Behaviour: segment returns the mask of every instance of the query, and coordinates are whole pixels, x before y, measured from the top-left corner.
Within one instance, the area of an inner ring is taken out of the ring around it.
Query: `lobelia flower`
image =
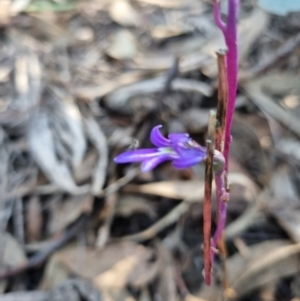
[[[187,168],[202,162],[206,159],[206,148],[199,145],[186,133],[172,133],[168,135],[168,138],[164,138],[159,129],[163,126],[159,125],[152,129],[150,136],[150,140],[154,144],[155,148],[131,150],[125,152],[121,154],[113,160],[117,163],[123,163],[142,162],[141,168],[144,173],[153,169],[158,165],[166,161],[172,161],[174,167],[178,169]],[[219,170],[219,167],[224,165],[224,159],[221,153],[215,150],[214,164],[215,168]]]

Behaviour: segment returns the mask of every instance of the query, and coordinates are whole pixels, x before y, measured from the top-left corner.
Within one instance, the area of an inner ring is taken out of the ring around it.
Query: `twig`
[[[226,255],[226,246],[224,241],[224,237],[222,233],[225,225],[226,213],[226,204],[223,203],[227,200],[223,200],[224,188],[227,188],[227,175],[225,170],[215,173],[216,192],[217,206],[217,228],[215,234],[213,238],[213,244],[211,252],[211,256],[212,262],[214,261],[215,249],[217,245],[220,246],[219,249],[221,255],[223,271],[223,281],[225,290],[228,286],[228,283],[226,275],[225,261]],[[227,82],[226,57],[225,52],[217,52],[218,68],[218,100],[217,115],[216,138],[216,149],[223,153],[224,151],[225,127],[227,108],[228,89]]]
[[[181,216],[187,212],[190,207],[191,203],[183,201],[173,209],[156,223],[151,226],[147,229],[141,232],[135,234],[122,237],[121,240],[131,240],[140,242],[148,240],[154,237],[162,230],[166,227],[173,223],[175,223]]]
[[[70,240],[78,234],[85,226],[88,220],[88,215],[84,213],[77,221],[73,226],[65,231],[61,237],[45,250],[43,250],[34,255],[26,262],[18,266],[4,272],[0,274],[0,280],[8,278],[13,277],[29,269],[35,268],[41,264],[52,254],[63,246]]]
[[[224,240],[224,236],[222,235],[218,243],[218,248],[220,252],[222,271],[223,269],[223,276],[222,281],[223,279],[223,285],[225,292],[230,291],[230,284],[228,279],[226,266],[227,250],[226,245]]]
[[[98,152],[98,157],[99,155],[97,166],[95,167],[92,180],[91,191],[93,195],[98,196],[101,192],[105,182],[108,163],[108,149],[107,140],[105,135],[100,127],[95,120],[95,119],[90,116],[84,119],[84,122],[88,136],[94,145]]]
[[[141,171],[139,167],[135,167],[135,168],[130,169],[127,174],[123,177],[114,182],[109,185],[104,189],[102,191],[99,196],[100,197],[107,197],[112,194],[116,192],[122,187],[129,183],[132,180],[138,175],[142,172]]]
[[[105,206],[103,210],[104,210],[105,214],[106,214],[104,223],[101,226],[98,231],[97,240],[96,245],[98,249],[102,249],[106,244],[109,238],[110,234],[111,224],[112,224],[116,209],[118,195],[115,191],[107,197],[105,201]],[[115,177],[114,175],[110,181],[111,183],[115,183]]]
[[[270,115],[286,127],[296,135],[300,137],[300,126],[299,118],[293,115],[288,113],[269,96],[263,92],[262,88],[257,82],[252,82],[245,85],[244,86],[246,93],[249,97],[260,109],[262,111]]]
[[[211,198],[212,188],[213,168],[214,150],[215,134],[216,118],[216,114],[214,111],[210,111],[208,125],[208,134],[206,142],[207,150],[207,154],[205,172],[205,177],[204,200],[203,216],[204,226],[204,241],[203,239],[204,247],[204,264],[205,282],[209,285],[211,281],[211,265],[212,267],[210,252],[211,254],[210,238],[211,240]]]
[[[300,33],[299,33],[294,37],[293,37],[288,40],[282,45],[277,49],[269,53],[267,57],[264,61],[259,63],[251,69],[249,71],[251,77],[253,77],[257,75],[262,73],[268,69],[279,60],[284,57],[291,53],[300,43]]]
[[[228,89],[227,85],[226,61],[226,53],[224,50],[220,50],[215,54],[217,54],[218,74],[218,103],[217,107],[216,126],[216,136],[215,147],[218,151],[223,152],[224,150],[224,134],[227,108]]]

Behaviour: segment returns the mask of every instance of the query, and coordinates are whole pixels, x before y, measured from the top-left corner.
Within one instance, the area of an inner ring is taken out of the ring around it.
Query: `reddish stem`
[[[215,254],[215,250],[222,235],[226,222],[227,202],[229,198],[229,194],[227,188],[227,178],[228,170],[229,154],[231,139],[231,130],[235,106],[237,84],[238,68],[237,32],[236,21],[239,2],[238,0],[228,0],[229,3],[228,8],[228,14],[227,23],[223,22],[220,15],[219,0],[214,0],[214,14],[215,22],[222,32],[223,32],[227,47],[226,64],[227,86],[228,95],[226,116],[225,121],[225,132],[222,133],[224,138],[224,148],[223,153],[225,160],[225,168],[220,172],[215,174],[216,192],[218,208],[217,221],[217,227],[212,242],[211,258],[213,263]]]
[[[203,217],[204,239],[203,237],[204,253],[204,275],[206,285],[210,285],[211,281],[211,269],[212,265],[211,256],[211,200],[212,184],[213,172],[214,154],[215,130],[216,120],[216,116],[215,112],[211,111],[210,113],[208,125],[207,146],[207,154],[205,172],[205,183],[204,196]]]
[[[229,0],[228,11],[228,15],[227,22],[225,28],[220,21],[219,3],[215,3],[214,10],[215,8],[215,21],[217,25],[223,32],[226,43],[228,50],[226,55],[227,71],[228,95],[228,101],[226,118],[225,129],[224,146],[225,168],[226,173],[228,173],[228,166],[229,152],[231,140],[231,130],[235,106],[236,94],[237,87],[238,67],[238,61],[237,38],[237,28],[236,24],[237,12],[239,4],[239,0]],[[217,12],[219,14],[216,16]]]

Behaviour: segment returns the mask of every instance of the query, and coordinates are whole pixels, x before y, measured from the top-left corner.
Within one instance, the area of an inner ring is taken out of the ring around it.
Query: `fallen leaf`
[[[151,218],[155,218],[157,216],[156,212],[150,202],[149,202],[144,198],[132,195],[124,195],[119,197],[116,207],[116,212],[114,213],[118,216],[129,217],[133,214],[142,213],[149,215]]]
[[[238,298],[258,288],[282,277],[285,277],[293,275],[299,272],[299,263],[300,244],[292,244],[286,240],[273,240],[249,246],[249,256],[245,258],[240,254],[236,254],[226,260],[226,267],[228,271],[228,279],[235,295]],[[204,285],[196,296],[212,301],[221,300],[223,295],[223,288],[214,283],[209,287]]]
[[[188,199],[192,201],[195,200],[200,199],[202,194],[204,190],[204,186],[203,182],[199,181],[161,181],[163,182],[158,182],[141,185],[134,185],[130,184],[125,187],[123,191],[130,192],[143,193],[148,194],[171,198],[180,200],[184,199]]]
[[[14,292],[10,293],[0,296],[0,301],[17,301],[15,300],[22,301],[44,301],[48,300],[46,299],[48,294],[45,292],[36,291],[33,291],[29,292]]]
[[[55,151],[55,144],[51,130],[49,127],[48,116],[45,110],[40,109],[35,112],[32,117],[27,130],[27,138],[29,149],[33,157],[43,172],[49,180],[65,191],[74,194],[83,193],[82,189],[76,185],[71,174],[70,170],[64,162],[58,160]]]
[[[146,4],[158,6],[164,8],[177,8],[183,6],[187,4],[187,1],[183,0],[137,0],[140,2]]]
[[[62,282],[56,288],[49,293],[47,298],[43,301],[68,301],[66,300],[74,301],[78,301],[82,300],[89,301],[102,301],[103,298],[100,292],[96,288],[86,281],[78,279],[73,279]]]
[[[2,0],[1,6],[0,17],[0,26],[6,25],[9,21],[10,17],[10,4],[11,0]]]
[[[5,232],[1,234],[0,239],[0,269],[1,269],[3,273],[4,271],[18,266],[26,263],[27,262],[27,258],[24,251],[20,245],[14,237],[10,234],[6,232]],[[5,292],[7,283],[7,280],[1,280],[0,283],[0,292],[3,293]]]
[[[155,182],[147,184],[139,185],[129,184],[123,188],[124,191],[130,193],[141,193],[160,196],[169,198],[174,199],[183,200],[191,202],[201,202],[203,194],[204,188],[203,181],[199,180],[192,180],[188,181],[167,181]],[[238,196],[239,200],[244,198],[251,203],[253,200],[253,196],[257,195],[258,188],[252,180],[246,176],[240,173],[231,173],[228,177],[228,181],[232,187],[232,191],[236,188],[233,186],[242,186],[246,188],[243,194]],[[213,187],[214,190],[214,184]]]
[[[33,242],[38,241],[41,237],[42,230],[43,224],[42,208],[41,201],[39,197],[35,195],[34,195],[29,198],[29,199],[27,207],[25,213],[27,235],[28,237],[28,242]]]
[[[92,182],[91,192],[95,195],[99,195],[103,188],[105,182],[108,163],[108,146],[107,139],[105,135],[100,127],[94,118],[89,117],[84,119],[85,128],[89,138],[94,145],[98,153],[98,161],[93,171]]]
[[[83,195],[73,196],[63,200],[55,202],[51,205],[52,221],[52,225],[51,230],[52,233],[59,233],[65,229],[69,225],[73,222],[77,220],[78,217],[84,213],[90,213],[93,205],[93,196],[90,194],[85,194]]]
[[[56,277],[60,276],[60,281],[69,275],[76,274],[93,282],[96,287],[106,290],[119,290],[124,289],[128,284],[136,287],[140,287],[148,283],[158,274],[159,266],[157,261],[150,261],[153,255],[153,251],[141,245],[131,242],[121,242],[108,245],[99,251],[89,248],[83,250],[82,256],[78,257],[78,246],[71,245],[60,251],[55,254],[47,266],[48,273],[45,274],[43,281],[43,288],[51,289],[57,282]]]
[[[126,26],[134,26],[136,27],[141,25],[141,21],[139,13],[136,10],[129,1],[123,0],[116,0],[118,1],[113,1],[109,9],[109,13],[112,20],[121,25]]]
[[[170,38],[178,36],[192,32],[192,28],[187,26],[177,24],[175,25],[168,25],[164,26],[160,25],[154,27],[151,31],[151,35],[154,39],[159,40],[167,39]]]
[[[180,116],[186,128],[189,133],[199,133],[201,132],[207,127],[209,110],[207,109],[194,108],[186,110],[180,115]]]
[[[273,172],[270,188],[273,196],[272,202],[268,202],[266,205],[268,209],[271,213],[276,219],[281,227],[287,232],[292,240],[297,243],[300,243],[300,219],[299,198],[297,192],[295,188],[288,170],[287,166],[282,166]]]
[[[66,133],[64,136],[64,141],[63,141],[70,150],[71,154],[71,160],[72,166],[75,170],[78,167],[82,160],[86,150],[87,145],[83,129],[81,114],[78,107],[73,98],[70,94],[62,90],[58,89],[52,89],[53,94],[60,100],[56,102],[53,111],[54,117],[60,120]],[[64,131],[58,131],[57,135],[62,134]],[[76,143],[73,142],[76,141]]]
[[[158,250],[160,254],[161,259],[161,263],[163,267],[158,281],[158,291],[157,293],[160,299],[163,300],[173,301],[177,301],[177,295],[176,276],[175,264],[173,260],[171,252],[167,249],[167,247],[162,244],[158,244]]]
[[[300,137],[300,124],[298,119],[287,111],[274,101],[274,99],[263,91],[262,83],[260,82],[260,78],[256,79],[258,80],[254,80],[244,86],[246,93],[255,104],[264,112],[268,114],[274,118],[282,124],[289,129],[299,137]]]
[[[134,111],[128,105],[129,98],[135,97],[141,95],[158,92],[162,90],[165,84],[166,78],[165,76],[159,76],[157,77],[140,81],[128,86],[122,87],[110,93],[106,96],[105,101],[108,107],[114,110],[122,110],[123,112]],[[198,81],[189,79],[177,78],[172,81],[171,86],[172,91],[180,91],[197,92],[206,96],[210,96],[213,91],[211,86],[203,82]]]
[[[132,59],[136,56],[137,52],[137,42],[135,37],[130,31],[122,29],[116,32],[112,35],[110,40],[110,44],[106,50],[107,55],[108,55],[113,58],[119,60],[125,60]]]

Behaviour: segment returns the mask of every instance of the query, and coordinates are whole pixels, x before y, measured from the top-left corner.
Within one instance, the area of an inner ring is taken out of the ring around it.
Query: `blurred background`
[[[200,145],[205,142],[209,110],[217,108],[217,79],[216,52],[225,47],[222,35],[214,23],[211,0],[0,0],[0,294],[0,301],[178,301],[206,301],[229,300],[251,301],[300,300],[300,101],[300,0],[241,0],[238,22],[239,40],[239,82],[230,163],[231,200],[229,204],[227,225],[224,235],[227,248],[227,258],[218,256],[213,268],[213,284],[208,287],[203,282],[202,211],[204,166],[196,166],[192,169],[176,170],[168,162],[147,173],[141,173],[138,164],[115,165],[113,158],[125,150],[140,147],[150,147],[149,134],[154,125],[161,124],[163,134],[174,132],[188,132]],[[226,21],[226,0],[220,3]],[[215,208],[212,226],[215,230]]]

